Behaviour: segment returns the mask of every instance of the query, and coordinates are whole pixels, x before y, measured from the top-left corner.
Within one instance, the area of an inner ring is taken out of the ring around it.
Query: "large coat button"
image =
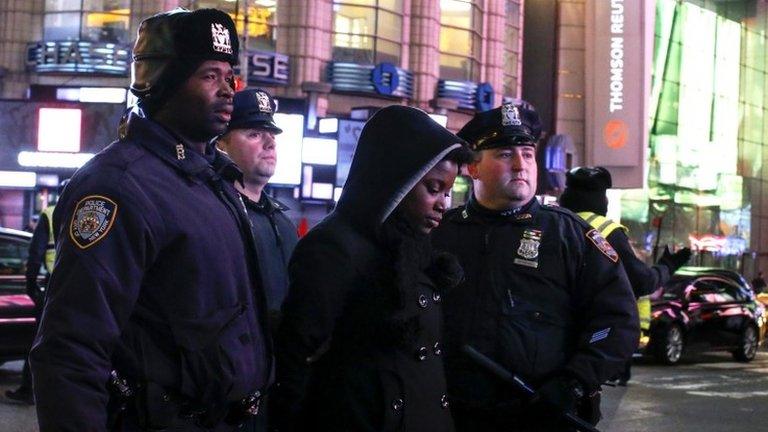
[[[432,298],[435,303],[439,303],[441,300],[441,295],[439,292],[435,291],[434,291],[432,295]]]
[[[439,342],[436,342],[433,347],[433,351],[434,355],[439,356],[443,353],[442,352],[441,346]]]
[[[397,398],[393,400],[391,405],[393,410],[395,411],[399,411],[403,408],[404,404],[404,402],[402,398]]]
[[[443,394],[440,401],[441,405],[442,408],[445,409],[449,407],[449,403],[448,400],[447,395]]]
[[[424,308],[426,308],[428,304],[428,300],[426,296],[422,294],[418,297],[418,301],[419,307]]]
[[[417,358],[419,361],[423,361],[426,360],[428,354],[428,350],[427,348],[422,346],[417,351]]]

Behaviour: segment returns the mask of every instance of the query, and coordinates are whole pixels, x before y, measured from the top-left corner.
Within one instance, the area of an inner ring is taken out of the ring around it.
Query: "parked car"
[[[749,283],[738,273],[724,269],[700,267],[683,267],[670,279],[652,302],[652,317],[649,342],[645,352],[653,355],[663,363],[672,365],[678,363],[684,352],[699,351],[730,351],[737,361],[749,362],[755,358],[760,341],[765,337],[767,315],[765,306],[756,299]]]
[[[35,325],[35,313],[34,304],[26,292],[25,271],[29,245],[32,235],[29,233],[0,227],[0,364],[12,360],[24,359],[27,354],[34,337]]]

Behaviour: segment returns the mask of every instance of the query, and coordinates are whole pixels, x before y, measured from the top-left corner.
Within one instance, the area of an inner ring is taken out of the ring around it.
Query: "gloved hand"
[[[686,247],[681,249],[674,253],[671,253],[667,245],[665,248],[661,258],[659,259],[658,264],[667,266],[671,275],[688,262],[691,256],[691,249]]]
[[[531,399],[531,403],[535,405],[545,405],[551,409],[552,408],[562,412],[574,412],[578,401],[584,394],[583,388],[576,379],[566,376],[556,376],[545,382],[538,390]]]
[[[37,307],[42,307],[43,300],[44,295],[37,281],[29,279],[26,282],[26,287],[27,293],[33,302]]]

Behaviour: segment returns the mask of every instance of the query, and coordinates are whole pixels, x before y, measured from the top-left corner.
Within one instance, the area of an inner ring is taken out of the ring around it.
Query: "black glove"
[[[550,379],[543,384],[534,395],[531,400],[532,405],[543,406],[566,413],[571,413],[575,411],[577,403],[584,394],[583,388],[577,380],[571,377],[565,376],[557,376]]]
[[[27,279],[26,284],[26,290],[28,295],[36,306],[37,307],[41,307],[44,299],[44,294],[39,285],[36,279]]]
[[[659,259],[658,264],[666,266],[669,270],[670,275],[671,275],[688,262],[691,256],[691,252],[690,248],[685,247],[672,254],[666,245],[661,258]]]

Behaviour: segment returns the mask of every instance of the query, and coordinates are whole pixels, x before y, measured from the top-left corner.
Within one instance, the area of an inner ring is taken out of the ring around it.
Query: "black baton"
[[[522,392],[529,397],[535,395],[535,390],[518,377],[496,362],[469,345],[464,345],[463,350],[474,362],[504,381],[512,385],[518,390]],[[574,414],[566,412],[559,412],[568,424],[583,432],[599,432],[599,430],[589,423],[583,420]]]

